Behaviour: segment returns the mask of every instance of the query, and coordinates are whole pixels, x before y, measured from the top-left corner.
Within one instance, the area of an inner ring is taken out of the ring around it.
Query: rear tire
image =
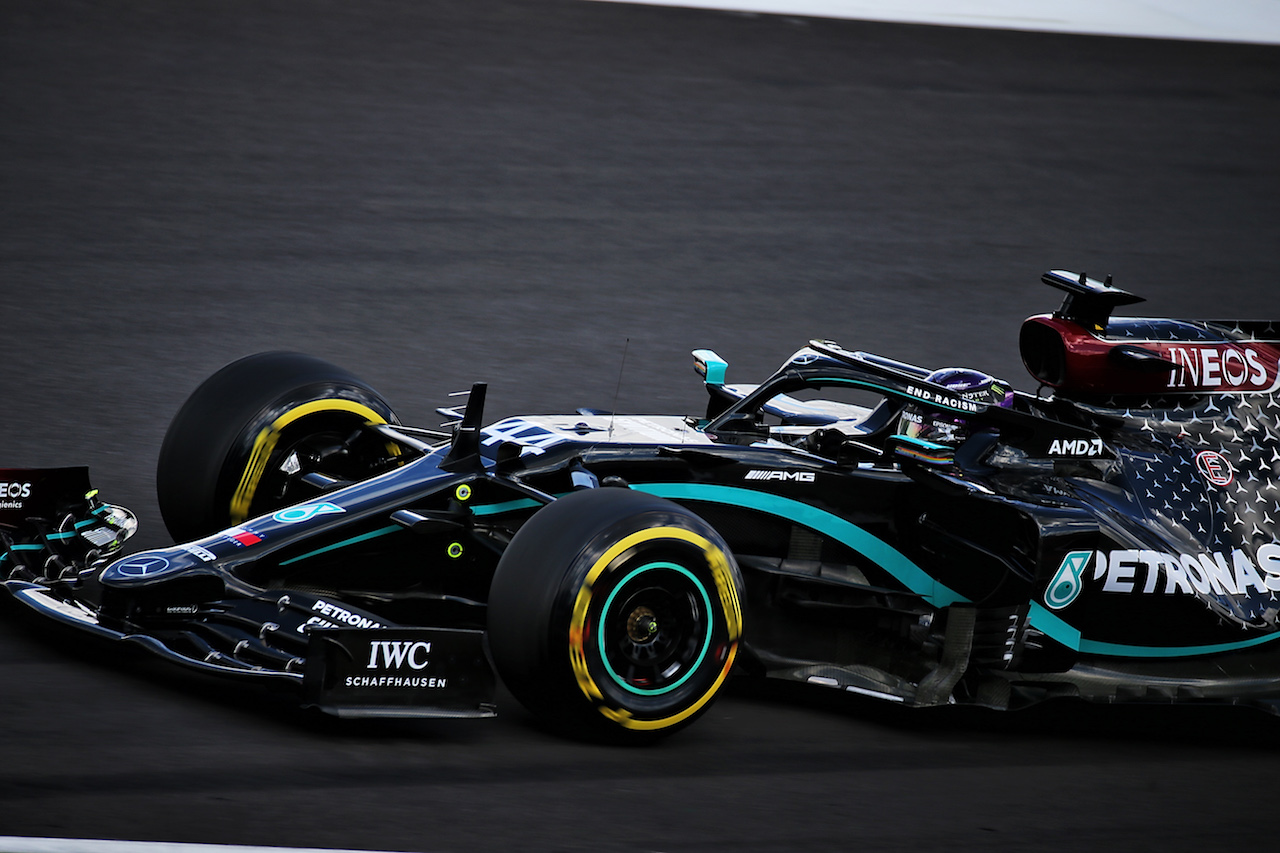
[[[499,562],[490,592],[488,631],[495,667],[509,690],[529,709],[559,730],[585,738],[640,741],[668,734],[689,724],[707,709],[731,670],[742,634],[741,575],[723,539],[704,521],[676,503],[628,489],[604,488],[573,493],[536,512],[516,534]]]
[[[282,468],[291,454],[304,462],[304,471],[317,470],[340,479],[360,479],[386,469],[398,449],[374,435],[356,435],[365,424],[399,423],[393,411],[375,390],[350,373],[323,360],[302,353],[270,352],[250,356],[229,364],[211,376],[194,391],[171,422],[160,450],[156,481],[160,511],[170,534],[179,542],[196,539],[315,494],[315,490],[298,482],[295,476]]]

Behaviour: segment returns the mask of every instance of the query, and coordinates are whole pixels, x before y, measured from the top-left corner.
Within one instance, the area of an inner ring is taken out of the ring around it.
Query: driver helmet
[[[955,412],[935,410],[913,403],[904,408],[899,420],[898,434],[955,448],[964,443],[972,432],[965,416]],[[977,370],[951,367],[933,371],[925,378],[930,382],[944,386],[960,397],[987,405],[996,405],[1007,408],[1011,405],[1013,393],[1009,384]]]

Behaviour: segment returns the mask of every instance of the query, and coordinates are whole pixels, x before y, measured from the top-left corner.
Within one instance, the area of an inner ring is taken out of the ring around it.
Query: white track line
[[[0,836],[0,853],[390,853],[390,851],[365,851],[312,848],[295,848],[160,842],[148,842],[83,839],[55,839]]]
[[[1280,44],[1280,0],[1058,0],[852,0],[600,0],[733,11],[954,26],[1192,40]]]

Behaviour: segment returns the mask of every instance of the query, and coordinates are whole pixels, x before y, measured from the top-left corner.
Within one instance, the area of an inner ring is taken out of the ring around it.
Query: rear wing
[[[1112,317],[1115,307],[1140,302],[1141,298],[1112,286],[1110,276],[1103,283],[1068,271],[1056,270],[1044,273],[1043,282],[1068,293],[1059,311],[1027,318],[1020,331],[1019,348],[1025,367],[1038,382],[1067,396],[1085,399],[1126,397],[1131,405],[1144,405],[1139,398],[1194,394],[1273,394],[1280,390],[1280,321],[1182,320],[1163,318]]]

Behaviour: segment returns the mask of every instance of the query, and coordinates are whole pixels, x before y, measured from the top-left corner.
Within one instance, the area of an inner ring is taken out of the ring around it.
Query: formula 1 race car
[[[1061,695],[1100,701],[1249,703],[1274,710],[1280,705],[1280,424],[1280,336],[1274,323],[1117,318],[1112,311],[1139,298],[1086,276],[1054,270],[1042,280],[1067,293],[1060,310],[1024,322],[1021,355],[1041,389],[1030,395],[970,369],[930,370],[818,340],[800,349],[761,385],[729,384],[726,363],[709,349],[693,353],[710,398],[704,417],[634,416],[589,409],[483,423],[485,385],[475,384],[447,434],[402,425],[377,392],[347,372],[301,353],[263,353],[232,363],[201,384],[174,418],[161,449],[157,479],[160,510],[177,546],[120,556],[135,517],[98,499],[83,468],[0,471],[0,579],[20,603],[92,635],[141,646],[189,668],[296,688],[302,703],[342,716],[486,716],[494,714],[495,674],[533,712],[574,734],[641,739],[674,731],[703,713],[732,671],[822,685],[916,707],[960,702],[1006,709]]]

